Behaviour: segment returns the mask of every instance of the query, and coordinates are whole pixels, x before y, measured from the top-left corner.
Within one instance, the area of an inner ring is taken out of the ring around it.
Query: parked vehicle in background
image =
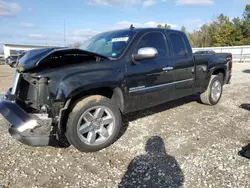
[[[24,51],[18,55],[14,55],[10,56],[7,58],[6,59],[6,64],[10,65],[12,67],[16,67],[17,63],[21,57],[22,58],[25,54],[27,52]]]
[[[5,60],[4,59],[0,59],[0,65],[1,65],[5,64]]]
[[[88,41],[79,49],[71,48],[53,48],[34,50],[29,51],[18,61],[13,86],[7,93],[4,100],[0,104],[0,112],[10,125],[9,132],[15,138],[25,144],[33,146],[40,146],[51,145],[55,139],[60,144],[67,144],[65,136],[69,142],[79,150],[85,152],[92,152],[100,150],[112,144],[116,139],[122,127],[122,114],[150,107],[176,99],[195,94],[199,94],[203,103],[209,105],[216,105],[222,96],[223,85],[229,83],[231,78],[232,62],[232,54],[223,54],[193,55],[187,36],[182,31],[154,28],[150,29],[132,29],[107,32],[99,34]]]
[[[18,57],[18,55],[11,55],[13,56],[8,56],[5,61],[7,65],[12,66],[10,67],[15,67]]]

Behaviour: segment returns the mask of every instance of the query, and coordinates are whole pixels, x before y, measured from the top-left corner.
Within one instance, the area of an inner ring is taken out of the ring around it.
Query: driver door
[[[134,54],[137,54],[139,49],[147,47],[155,48],[158,52],[158,56],[153,59],[144,59],[134,63],[129,64],[127,68],[127,86],[129,97],[129,107],[130,111],[133,111],[157,105],[162,103],[168,100],[168,98],[173,96],[174,90],[174,86],[170,84],[174,81],[174,76],[173,72],[169,72],[165,71],[163,66],[167,66],[168,58],[168,52],[165,35],[162,32],[156,31],[145,33],[140,39],[134,50]]]

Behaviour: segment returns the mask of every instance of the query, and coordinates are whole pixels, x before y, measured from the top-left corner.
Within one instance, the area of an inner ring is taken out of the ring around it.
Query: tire
[[[205,92],[200,95],[200,98],[202,103],[208,105],[212,105],[210,106],[218,104],[219,100],[220,101],[223,91],[223,74],[220,73],[219,75],[212,75],[207,89]],[[213,87],[215,83],[219,83],[220,93],[219,95],[216,95],[216,97],[212,97],[214,96],[212,90],[213,92]]]
[[[76,103],[69,115],[66,127],[66,136],[70,144],[71,144],[77,149],[82,152],[95,152],[107,147],[111,145],[115,141],[118,136],[122,126],[122,120],[120,111],[117,106],[112,103],[111,100],[103,96],[95,95],[84,98]],[[104,123],[109,123],[107,125]]]

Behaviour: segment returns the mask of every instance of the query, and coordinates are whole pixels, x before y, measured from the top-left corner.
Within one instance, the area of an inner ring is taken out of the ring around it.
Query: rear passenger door
[[[169,34],[169,38],[171,42],[172,50],[173,64],[173,68],[175,76],[175,97],[178,98],[183,97],[189,95],[193,93],[194,79],[194,61],[192,51],[187,39],[184,35],[177,32],[172,32]]]

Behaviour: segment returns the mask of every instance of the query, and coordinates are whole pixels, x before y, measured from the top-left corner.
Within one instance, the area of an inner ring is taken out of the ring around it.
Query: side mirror
[[[141,48],[139,49],[137,54],[133,54],[132,56],[132,60],[135,64],[136,62],[137,61],[149,59],[153,59],[157,57],[158,56],[158,52],[155,48],[151,47],[144,47],[146,48]]]

